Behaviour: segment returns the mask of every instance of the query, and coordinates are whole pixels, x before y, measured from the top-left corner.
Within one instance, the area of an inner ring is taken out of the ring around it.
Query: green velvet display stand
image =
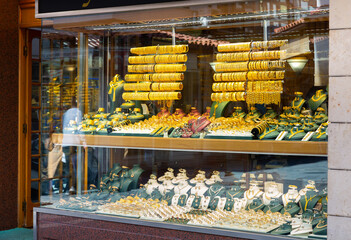
[[[140,168],[139,164],[135,164],[132,169],[129,170],[129,174],[132,181],[131,186],[130,184],[131,189],[137,189],[138,187],[138,185],[139,179],[141,175],[144,171],[144,170]]]
[[[226,109],[230,102],[228,101],[224,101],[226,102],[220,102],[222,103],[217,102],[213,102],[213,103],[211,107],[210,117],[213,117],[214,114],[216,118],[223,117],[224,115],[224,113]]]

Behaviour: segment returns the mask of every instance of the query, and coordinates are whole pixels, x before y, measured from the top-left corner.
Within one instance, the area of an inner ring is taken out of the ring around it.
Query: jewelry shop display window
[[[315,0],[265,0],[261,1],[228,1],[213,3],[149,8],[74,16],[56,17],[43,21],[41,44],[42,134],[44,154],[41,158],[41,202],[42,208],[122,218],[155,226],[184,226],[199,232],[206,228],[232,237],[237,233],[258,233],[257,237],[277,235],[282,238],[304,238],[327,239],[327,179],[329,26],[329,1]]]

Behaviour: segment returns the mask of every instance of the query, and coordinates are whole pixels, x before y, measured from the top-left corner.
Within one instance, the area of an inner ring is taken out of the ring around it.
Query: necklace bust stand
[[[289,189],[287,193],[282,196],[282,199],[284,207],[288,205],[289,202],[298,203],[300,199],[300,195],[298,191],[297,190],[297,186],[293,185],[289,185]]]
[[[207,188],[205,184],[203,183],[205,182],[198,182],[195,186],[191,188],[191,192],[189,192],[193,195],[204,196],[207,191],[208,191],[208,186]]]
[[[122,200],[122,198],[121,194],[117,192],[112,192],[114,193],[110,194],[111,198],[110,199],[111,202],[116,202],[120,200],[121,198]]]
[[[266,192],[264,192],[262,196],[263,204],[268,205],[270,205],[271,201],[276,200],[274,199],[278,199],[283,195],[281,194],[283,193],[279,192],[278,187],[276,183],[275,183],[273,184],[272,184],[268,187]]]
[[[116,110],[107,118],[111,119],[109,120],[122,121],[127,119],[127,116],[122,112],[122,108],[116,108]]]
[[[280,132],[278,130],[278,125],[274,125],[272,126],[266,127],[264,131],[259,137],[259,139],[276,139],[278,136]]]
[[[244,196],[244,197],[247,201],[246,204],[248,205],[252,203],[255,198],[258,198],[262,196],[263,194],[263,193],[259,188],[257,183],[253,182],[251,182],[250,185],[251,185],[249,189],[250,190],[245,191]]]
[[[175,186],[174,189],[175,194],[181,194],[179,195],[188,194],[189,190],[193,187],[190,185],[189,185],[188,181],[184,179],[184,180],[179,181],[178,183],[179,184]]]
[[[171,115],[167,108],[163,107],[162,106],[161,110],[157,115],[158,118],[166,118],[170,116]]]
[[[239,186],[241,185],[235,185],[230,188],[230,189],[226,191],[226,195],[227,199],[232,199],[234,200],[236,198],[242,198],[244,194],[245,191]]]
[[[110,99],[111,103],[110,109],[113,110],[120,106],[122,102],[122,96],[124,84],[124,80],[119,79],[120,75],[118,74],[116,74],[113,79],[109,84],[108,95]]]
[[[226,190],[225,188],[222,184],[217,182],[217,183],[212,184],[209,188],[209,191],[207,193],[211,198],[214,197],[218,196],[221,197],[225,194]]]
[[[192,195],[191,197],[194,196],[194,198],[192,202],[191,207],[195,209],[199,209],[201,206],[201,204],[203,196]]]
[[[299,123],[301,120],[301,115],[298,109],[292,109],[292,112],[291,113],[287,115],[288,119],[288,122],[291,124]]]
[[[174,113],[172,115],[173,118],[178,119],[182,119],[185,115],[185,114],[181,108],[176,108]]]
[[[327,131],[328,123],[323,123],[321,126],[312,137],[311,140],[312,141],[326,141],[328,140],[328,136]]]
[[[211,200],[210,196],[205,196],[203,197],[202,198],[201,205],[201,209],[203,210],[207,210],[209,206]]]
[[[163,196],[168,192],[174,189],[175,186],[172,183],[173,178],[174,180],[174,174],[173,172],[174,170],[170,168],[169,167],[167,172],[165,172],[164,176],[160,177],[158,180],[161,182],[163,182],[158,188],[162,196]]]
[[[141,175],[144,171],[142,168],[140,168],[139,164],[134,164],[133,168],[130,170],[129,171],[130,178],[132,179],[131,188],[132,189],[137,189],[138,187],[138,185],[139,179]]]
[[[220,197],[225,194],[226,188],[220,183],[224,181],[219,177],[220,173],[217,171],[213,171],[213,173],[210,179],[209,179],[204,182],[208,185],[210,185],[209,190],[207,193],[211,198],[218,196]]]
[[[308,190],[304,190],[304,194],[301,194],[301,190],[300,193],[301,196],[300,201],[300,206],[303,214],[307,212],[313,212],[313,209],[321,198],[321,197],[316,190],[315,192],[315,187],[313,186],[307,186],[306,189]]]
[[[106,174],[105,173],[101,179],[100,183],[99,187],[100,185],[100,190],[102,191],[108,189],[108,185],[110,181],[110,177]]]
[[[306,132],[315,131],[318,129],[318,125],[314,122],[312,116],[307,116],[303,121],[302,129]]]
[[[160,200],[162,199],[162,195],[158,189],[154,189],[150,195],[151,197],[151,199],[156,200]]]
[[[245,121],[249,122],[252,121],[253,121],[261,116],[261,114],[255,107],[251,107],[251,109],[249,113],[245,116]]]
[[[277,115],[277,113],[270,107],[266,107],[267,111],[266,112],[261,118],[262,120],[267,121],[274,119]]]
[[[179,172],[176,177],[172,180],[172,184],[175,185],[174,190],[175,195],[173,196],[172,201],[172,205],[174,205],[185,206],[187,198],[188,198],[189,191],[192,187],[188,182],[188,178],[186,174],[186,170],[184,169],[179,169]]]
[[[129,120],[133,123],[140,121],[144,119],[144,115],[142,114],[141,113],[141,109],[139,108],[134,108],[134,109],[130,115],[128,115],[127,119]]]
[[[106,115],[105,110],[105,109],[101,107],[100,107],[96,113],[96,114],[93,115],[93,119],[98,119],[102,118],[105,113]]]
[[[327,218],[324,218],[320,220],[313,230],[313,232],[312,233],[319,236],[323,235],[326,236],[327,234]]]
[[[206,107],[206,112],[201,115],[204,117],[209,118],[210,117],[211,107]]]
[[[241,119],[245,118],[246,114],[242,109],[241,107],[234,107],[234,111],[232,115],[233,118],[236,118]]]
[[[150,178],[146,184],[145,185],[146,192],[148,195],[152,195],[151,194],[156,188],[157,190],[160,184],[157,181],[157,177],[151,173]]]
[[[263,209],[265,206],[260,198],[254,198],[251,203],[247,205],[245,209],[248,211],[251,210],[253,210],[257,212],[259,210],[263,210]]]
[[[168,180],[164,180],[162,184],[158,187],[160,188],[158,188],[162,196],[166,195],[168,192],[173,191],[174,187],[176,187],[172,184],[172,180],[170,179],[166,179]]]
[[[201,115],[198,110],[194,107],[191,107],[191,109],[188,115],[188,117],[200,117]]]
[[[306,133],[302,128],[302,126],[298,125],[295,126],[291,129],[290,130],[285,138],[285,140],[295,141],[299,141],[303,139],[303,138],[306,134]]]
[[[292,109],[297,110],[299,112],[300,112],[302,108],[306,101],[303,97],[302,98],[303,94],[302,92],[295,92],[295,99],[292,101],[291,105]]]
[[[140,198],[143,199],[148,199],[149,195],[149,193],[148,195],[144,186],[142,186],[136,191],[135,196]]]
[[[129,169],[127,167],[123,166],[122,165],[122,170],[120,180],[121,185],[120,190],[122,192],[126,192],[130,190],[131,188],[131,183],[134,181],[130,178]]]
[[[281,203],[280,199],[278,198],[273,198],[268,202],[270,203],[263,208],[263,212],[266,213],[267,211],[271,211],[272,213],[279,212],[282,210],[283,206]]]
[[[317,90],[315,94],[313,95],[311,99],[308,100],[308,104],[309,108],[313,111],[316,111],[318,107],[320,107],[327,99],[327,95],[324,91],[323,89],[319,89],[321,90]]]
[[[115,163],[114,162],[113,167],[110,172],[109,175],[110,179],[113,181],[118,179],[119,177],[120,171],[121,173],[122,168],[119,163]]]
[[[173,189],[171,190],[166,192],[161,199],[164,201],[166,201],[168,205],[171,205],[172,201],[172,197],[173,198],[175,194]]]
[[[313,117],[315,122],[318,124],[320,124],[324,123],[328,121],[328,115],[327,117],[326,113],[325,109],[324,109],[320,107],[319,107],[315,113]]]

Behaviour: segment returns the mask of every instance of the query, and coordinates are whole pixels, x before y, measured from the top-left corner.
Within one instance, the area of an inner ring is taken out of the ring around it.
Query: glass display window
[[[86,16],[53,18],[52,25],[43,26],[41,47],[42,71],[42,129],[51,129],[53,133],[44,137],[52,140],[57,148],[47,151],[49,155],[42,160],[49,171],[42,175],[41,200],[49,208],[134,218],[147,222],[151,221],[190,226],[300,237],[325,238],[327,222],[327,152],[328,128],[329,3],[325,1],[284,1],[266,0],[179,7]]]

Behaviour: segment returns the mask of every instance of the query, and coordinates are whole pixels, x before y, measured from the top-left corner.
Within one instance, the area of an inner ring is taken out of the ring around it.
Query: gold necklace
[[[313,95],[311,99],[313,102],[317,102],[326,96],[326,94],[322,94],[321,96],[317,97],[317,99],[314,98],[317,96]]]
[[[303,99],[299,99],[300,101],[300,103],[296,106],[295,107],[295,102],[296,102],[294,98],[292,105],[293,105],[293,108],[298,108],[298,109],[302,106],[305,101]]]
[[[317,228],[321,229],[322,228],[326,227],[327,225],[327,223],[321,226],[320,227],[320,223],[326,222],[324,220],[320,220],[316,227]]]
[[[212,193],[215,193],[213,195],[217,195],[224,187],[221,187],[217,190],[216,191],[212,190],[212,186],[210,187],[210,190]],[[212,195],[212,194],[211,195]]]
[[[319,132],[316,138],[320,139],[319,138],[323,135],[327,133],[326,132]]]
[[[236,194],[231,195],[233,194],[230,194],[229,190],[227,193],[230,195],[231,199],[235,198],[233,197],[240,193],[240,191],[235,193]]]
[[[265,129],[263,134],[260,136],[260,139],[262,139],[267,135],[270,133],[275,131],[277,129],[275,128],[267,132],[266,129]]]
[[[263,206],[265,204],[262,204],[254,208],[251,208],[249,204],[249,210],[255,210]]]
[[[254,190],[249,190],[245,192],[246,199],[251,200],[259,193],[259,191],[254,194],[252,197],[253,198],[249,198],[248,193],[249,191],[251,195],[251,191],[252,192],[254,193]]]
[[[132,179],[135,175],[135,173],[136,173],[141,169],[138,169],[134,172],[132,168],[131,170],[131,177]]]
[[[306,211],[307,210],[307,206],[310,201],[314,198],[316,197],[316,195],[312,197],[310,197],[307,201],[306,193],[304,196],[306,202],[305,205],[304,210]]]
[[[294,133],[292,130],[293,130],[293,127],[290,131],[291,135],[289,136],[289,140],[290,139],[295,135],[299,133],[305,132],[303,131],[305,130],[300,130]]]
[[[216,109],[218,108],[219,104],[217,101],[216,104],[214,107],[213,117],[216,117]]]

